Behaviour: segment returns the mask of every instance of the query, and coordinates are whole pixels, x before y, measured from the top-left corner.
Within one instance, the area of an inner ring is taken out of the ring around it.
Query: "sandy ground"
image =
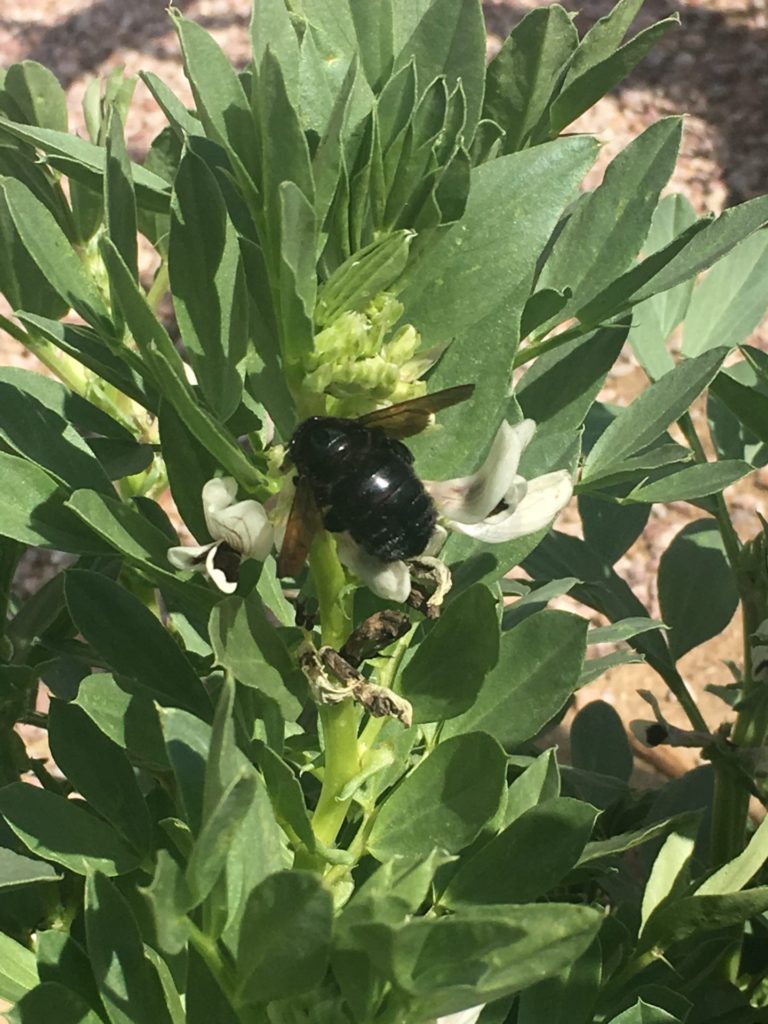
[[[765,0],[710,0],[674,5],[662,0],[649,0],[637,21],[638,28],[678,10],[682,22],[615,93],[601,100],[575,127],[596,134],[604,143],[601,163],[587,184],[596,185],[607,161],[653,121],[670,113],[687,112],[683,148],[669,190],[685,192],[700,213],[721,209],[768,190],[768,33]],[[0,64],[31,58],[49,64],[69,91],[72,127],[82,128],[81,96],[93,75],[107,73],[121,63],[131,75],[144,68],[155,72],[187,100],[190,96],[181,71],[178,44],[161,0],[0,0]],[[656,508],[644,534],[618,567],[655,616],[658,612],[654,577],[660,556],[681,526],[702,513],[683,504]],[[578,694],[577,706],[599,697],[612,703],[626,721],[648,711],[635,692],[640,685],[656,692],[673,722],[683,720],[653,672],[641,664],[609,672]],[[738,657],[740,646],[738,623],[732,623],[728,631],[687,655],[682,664],[685,677],[702,700],[703,713],[715,724],[723,717],[724,704],[703,692],[706,683],[727,681],[724,659]],[[248,0],[182,0],[176,5],[211,31],[237,63],[247,59]],[[767,478],[761,471],[727,494],[738,530],[745,538],[756,531],[756,510],[768,516]],[[126,130],[133,157],[139,160],[165,120],[144,86],[139,82]],[[485,0],[490,57],[511,28],[535,3]],[[622,357],[601,397],[625,404],[644,386],[644,377],[630,357]],[[0,332],[0,361],[33,367],[36,362]],[[583,31],[611,7],[607,0],[586,0],[576,22]],[[677,772],[690,758],[658,764],[664,772]],[[768,325],[764,324],[751,341],[768,348]],[[32,585],[38,570],[32,562],[28,571]],[[575,515],[566,518],[566,528],[575,528]]]

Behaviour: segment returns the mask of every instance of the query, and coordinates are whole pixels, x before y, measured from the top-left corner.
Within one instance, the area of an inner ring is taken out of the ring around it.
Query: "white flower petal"
[[[468,524],[457,522],[448,523],[452,528],[488,543],[499,543],[534,533],[548,525],[570,500],[573,490],[572,477],[566,469],[535,478],[527,483],[526,494],[516,505],[487,519],[483,523]]]
[[[407,565],[401,561],[386,562],[365,552],[347,533],[336,534],[338,555],[342,563],[348,568],[374,593],[383,598],[400,603],[405,602],[411,591],[411,579]]]
[[[176,569],[191,571],[205,571],[205,555],[215,546],[215,542],[204,545],[178,546],[170,548],[167,553],[168,560]]]
[[[237,491],[237,483],[233,477],[220,477],[207,481],[202,490],[202,501],[205,518],[211,535],[215,536],[211,523],[211,517],[221,510],[233,504]]]
[[[474,1007],[438,1018],[435,1024],[476,1024],[485,1004],[482,1004]]]
[[[215,565],[216,556],[220,545],[214,544],[208,554],[205,561],[205,567],[207,575],[220,591],[226,594],[232,594],[236,591],[238,583],[237,579],[228,578],[224,571]]]
[[[263,561],[271,549],[273,541],[273,529],[262,505],[254,500],[248,499],[206,515],[211,534],[218,540],[224,541],[245,557]]]
[[[471,524],[482,522],[499,504],[515,481],[521,454],[535,433],[535,423],[531,420],[524,420],[515,426],[503,421],[495,437],[485,462],[476,473],[470,476],[439,482],[425,482],[425,486],[442,514],[454,522]]]

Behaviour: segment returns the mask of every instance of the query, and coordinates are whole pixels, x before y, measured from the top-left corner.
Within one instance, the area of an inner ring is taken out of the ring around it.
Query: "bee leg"
[[[448,567],[440,560],[430,556],[423,555],[406,560],[412,577],[412,589],[407,602],[424,614],[428,618],[438,618],[445,598],[452,586],[452,578]],[[424,588],[425,583],[429,589]]]

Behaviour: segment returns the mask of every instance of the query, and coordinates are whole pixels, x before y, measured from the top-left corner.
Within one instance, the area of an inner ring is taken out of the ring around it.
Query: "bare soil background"
[[[604,143],[601,158],[587,185],[597,184],[608,161],[652,122],[670,113],[687,113],[681,156],[668,190],[684,192],[700,213],[715,211],[768,191],[768,22],[765,0],[702,0],[681,4],[648,0],[635,29],[678,11],[682,22],[615,92],[603,99],[575,125],[577,130],[593,133]],[[33,58],[51,67],[69,92],[72,128],[82,131],[81,99],[90,79],[123,64],[130,75],[144,69],[154,71],[191,105],[191,97],[182,72],[178,43],[162,0],[0,0],[0,65]],[[646,531],[617,567],[655,616],[659,614],[654,580],[659,559],[676,532],[702,512],[681,502],[669,507],[655,507]],[[577,694],[577,708],[599,697],[614,705],[624,720],[650,716],[635,691],[639,686],[654,690],[670,720],[684,724],[683,716],[649,667],[636,664],[611,671]],[[687,655],[682,664],[683,675],[701,699],[703,711],[712,725],[725,716],[725,705],[702,690],[707,683],[728,681],[724,659],[740,658],[739,624],[735,621],[724,633]],[[248,54],[249,0],[178,0],[177,6],[213,34],[235,62],[244,63]],[[745,538],[757,532],[756,511],[768,516],[768,476],[762,470],[727,492],[738,532]],[[164,126],[164,117],[140,81],[126,129],[132,157],[141,160],[152,138]],[[537,3],[532,0],[485,0],[489,57],[495,53],[512,27]],[[628,403],[645,385],[644,376],[629,354],[621,358],[601,397],[616,403]],[[35,360],[0,331],[0,362],[40,369]],[[672,775],[695,763],[695,753],[653,756],[654,769]],[[611,7],[610,0],[586,0],[576,20],[582,33]],[[29,559],[20,588],[34,588],[42,570],[40,560]],[[768,322],[764,322],[751,341],[768,350]],[[577,516],[566,514],[563,528],[576,530]]]

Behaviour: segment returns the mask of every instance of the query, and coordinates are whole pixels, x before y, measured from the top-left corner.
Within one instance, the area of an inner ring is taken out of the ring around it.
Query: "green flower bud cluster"
[[[411,325],[403,325],[388,339],[389,335],[402,316],[403,306],[391,293],[383,292],[375,297],[362,312],[345,311],[316,335],[314,349],[307,361],[302,387],[305,392],[324,396],[326,414],[348,417],[361,415],[377,405],[394,403],[419,397],[426,393],[426,383],[418,379],[435,361],[439,354],[433,350],[416,357],[421,341],[419,332]]]

